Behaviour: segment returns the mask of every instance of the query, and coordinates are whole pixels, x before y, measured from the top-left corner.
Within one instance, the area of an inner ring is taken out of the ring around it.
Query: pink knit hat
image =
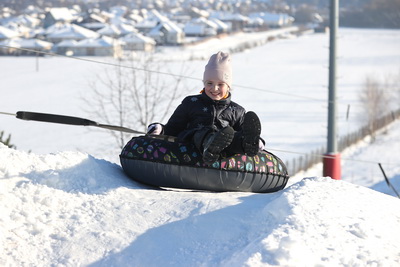
[[[205,69],[203,77],[203,82],[207,81],[208,80],[219,80],[225,82],[231,89],[232,79],[232,75],[231,58],[229,54],[220,51],[220,52],[211,56],[208,63],[205,67]]]

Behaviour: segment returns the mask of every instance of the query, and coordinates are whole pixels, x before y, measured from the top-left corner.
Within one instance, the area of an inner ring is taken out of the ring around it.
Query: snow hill
[[[80,152],[63,152],[42,155],[14,150],[0,144],[0,228],[1,242],[0,265],[5,266],[396,266],[400,260],[400,210],[399,199],[346,181],[338,181],[325,177],[294,178],[286,189],[272,194],[198,192],[185,190],[151,188],[129,180],[118,165]],[[379,141],[386,136],[379,136],[377,143],[367,147],[352,147],[360,156],[371,147],[390,150],[390,146]]]
[[[198,192],[185,190],[151,188],[132,181],[124,175],[116,159],[119,152],[107,145],[110,135],[84,130],[80,127],[21,121],[9,116],[1,116],[0,129],[12,134],[12,142],[18,147],[17,151],[0,144],[0,266],[253,266],[397,266],[400,261],[400,201],[386,185],[376,162],[381,162],[392,184],[400,191],[399,140],[400,122],[395,122],[379,135],[373,144],[366,138],[343,153],[343,180],[337,181],[321,175],[321,165],[291,178],[285,190],[271,194]],[[326,99],[327,70],[322,66],[327,60],[327,36],[311,35],[297,40],[281,40],[235,55],[235,83],[268,90],[252,91],[238,87],[234,92],[236,98],[249,110],[255,110],[262,119],[264,137],[267,141],[267,148],[302,152],[306,152],[325,143],[326,106],[319,102],[290,96],[294,94]],[[77,95],[87,89],[87,78],[93,78],[99,69],[88,63],[79,63],[70,59],[39,58],[40,71],[35,71],[35,58],[7,58],[0,58],[1,94],[8,96],[0,98],[1,111],[15,112],[22,110],[82,116]],[[379,70],[383,76],[399,66],[398,43],[400,32],[395,30],[366,30],[344,29],[339,43],[341,48],[340,111],[339,116],[341,134],[358,127],[353,112],[347,122],[344,118],[348,100],[357,111],[357,88],[366,74]],[[199,68],[195,77],[201,77],[205,61],[193,61]],[[270,150],[285,159],[288,154]]]

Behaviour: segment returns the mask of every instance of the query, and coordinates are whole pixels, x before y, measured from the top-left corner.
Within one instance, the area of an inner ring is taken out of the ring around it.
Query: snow
[[[11,46],[14,42],[16,45],[16,47],[20,47],[33,49],[38,48],[51,48],[53,45],[53,43],[45,41],[38,39],[28,39],[20,38],[16,38],[14,39],[9,39],[11,44]]]
[[[2,238],[0,262],[2,266],[51,266],[292,266],[308,266],[312,265],[335,266],[395,266],[400,258],[399,236],[400,208],[398,199],[358,185],[321,177],[305,178],[281,191],[273,194],[224,193],[197,192],[173,190],[155,190],[129,180],[123,175],[119,166],[80,152],[63,152],[41,155],[12,150],[1,145],[0,150],[0,165],[1,184],[0,199],[1,206],[0,225]]]
[[[153,39],[143,35],[144,34],[138,33],[130,33],[119,39],[121,41],[128,43],[147,43],[154,44],[155,46],[156,42]]]
[[[400,150],[400,139],[397,137],[400,132],[400,123],[396,122],[380,132],[380,137],[371,144],[370,137],[367,137],[356,144],[344,150],[342,154],[342,171],[345,175],[342,179],[349,182],[367,187],[389,195],[397,196],[387,185],[378,164],[380,162],[387,176],[391,178],[391,182],[400,195],[400,165],[397,156]],[[319,176],[322,172],[322,164],[317,164],[316,166],[291,178],[293,180],[301,179],[302,177]]]
[[[103,35],[112,36],[118,36],[122,33],[121,32],[117,27],[118,26],[112,25],[106,25],[105,27],[97,31],[99,33]]]
[[[1,40],[5,39],[12,38],[19,36],[18,32],[12,30],[0,25],[0,38]]]
[[[110,37],[106,36],[102,36],[98,38],[90,38],[79,41],[76,45],[76,47],[113,47],[116,40]]]
[[[96,38],[100,36],[98,33],[80,26],[75,24],[62,24],[57,28],[53,30],[52,30],[48,33],[47,38],[57,39],[76,39],[83,40],[86,38]]]
[[[3,114],[0,118],[0,129],[12,134],[11,142],[17,146],[17,151],[0,144],[0,266],[397,266],[400,259],[400,208],[399,201],[385,183],[377,163],[381,162],[393,186],[400,190],[400,165],[398,161],[400,123],[396,121],[380,132],[373,143],[367,138],[342,152],[342,167],[343,179],[339,181],[321,176],[321,166],[317,165],[306,172],[293,176],[284,190],[271,194],[261,194],[234,192],[219,193],[172,189],[156,189],[132,181],[124,175],[118,163],[118,153],[107,131],[91,131],[87,128],[46,123],[22,121]],[[327,35],[310,35],[294,39],[278,40],[245,52],[234,54],[233,61],[236,72],[234,98],[249,110],[255,110],[261,117],[264,137],[267,141],[267,149],[297,152],[308,151],[325,143],[326,106],[321,102],[296,96],[326,99],[327,70],[323,68],[327,60]],[[34,111],[84,117],[80,96],[96,73],[103,72],[100,64],[63,58],[39,58],[39,71],[35,71],[36,59],[2,57],[0,67],[2,97],[0,101],[1,112]],[[379,76],[398,71],[400,60],[399,42],[400,31],[341,29],[340,49],[341,59],[339,67],[342,76],[339,81],[340,111],[346,110],[348,101],[357,112],[357,90],[366,74],[375,73]],[[351,113],[349,120],[339,114],[342,135],[358,127],[355,114]],[[190,61],[197,69],[192,77],[200,77],[206,60]],[[284,160],[294,156],[290,153],[276,152]],[[175,62],[168,62],[172,70],[175,66]],[[192,50],[180,54],[199,53]],[[175,52],[171,49],[169,57]]]
[[[72,10],[71,10],[67,8],[51,8],[49,12],[50,12],[52,17],[56,20],[58,21],[61,20],[67,21],[71,21],[75,18],[74,17],[72,13]]]

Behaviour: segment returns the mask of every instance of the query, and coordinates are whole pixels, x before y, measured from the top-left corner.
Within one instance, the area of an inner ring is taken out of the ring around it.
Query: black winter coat
[[[177,136],[179,140],[186,141],[190,141],[195,131],[201,130],[205,127],[213,131],[216,131],[230,125],[235,131],[241,131],[244,118],[246,112],[244,108],[231,100],[231,94],[225,99],[216,101],[210,98],[203,92],[202,94],[198,95],[187,96],[177,108],[164,127],[164,134],[166,135]]]

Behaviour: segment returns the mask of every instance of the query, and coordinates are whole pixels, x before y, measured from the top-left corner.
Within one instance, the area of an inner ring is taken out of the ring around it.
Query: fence
[[[354,132],[348,134],[339,138],[338,143],[338,150],[339,152],[363,139],[369,135],[374,139],[375,137],[375,133],[400,117],[400,109],[396,110],[374,121]],[[291,164],[288,160],[286,164],[289,174],[293,175],[301,171],[304,171],[316,164],[322,162],[323,157],[327,149],[323,146],[308,153],[293,159]]]

